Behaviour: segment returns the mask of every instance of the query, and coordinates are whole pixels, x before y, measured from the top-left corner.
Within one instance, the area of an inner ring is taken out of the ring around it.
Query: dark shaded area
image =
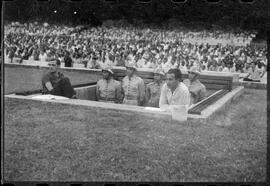
[[[139,1],[129,0],[119,0],[115,3],[110,1],[106,3],[102,0],[92,0],[90,1],[84,0],[73,2],[69,0],[52,0],[48,2],[39,2],[31,0],[19,0],[5,3],[5,20],[14,20],[21,21],[40,20],[50,22],[55,22],[81,24],[100,25],[104,20],[113,19],[124,19],[131,23],[137,22],[138,20],[145,23],[158,24],[160,25],[165,22],[171,19],[175,19],[180,22],[187,25],[192,23],[193,26],[199,26],[212,27],[212,23],[218,26],[237,27],[244,29],[255,29],[264,30],[267,25],[267,20],[269,20],[267,13],[268,5],[266,0],[257,0],[252,3],[241,3],[237,0],[224,0],[217,3],[207,3],[207,1],[197,0],[189,0],[184,3],[173,3],[169,0],[154,0],[150,3],[139,3]]]

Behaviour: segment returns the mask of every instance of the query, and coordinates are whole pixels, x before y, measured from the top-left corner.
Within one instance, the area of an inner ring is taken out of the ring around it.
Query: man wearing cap
[[[190,98],[189,91],[185,84],[182,81],[181,83],[182,78],[182,74],[180,70],[181,69],[169,69],[169,70],[166,74],[166,83],[164,83],[161,89],[161,93],[159,101],[159,107],[162,109],[169,110],[169,106],[172,105],[183,105],[188,106],[190,102]]]
[[[200,82],[198,78],[200,74],[196,67],[191,67],[191,68],[188,72],[188,76],[189,78],[184,80],[183,83],[188,87],[190,94],[190,105],[194,104],[202,100],[206,97],[206,87]]]
[[[121,101],[122,96],[121,95],[121,84],[120,82],[113,79],[113,72],[110,67],[107,67],[103,69],[102,70],[103,79],[99,80],[97,83],[96,91],[96,95],[97,101],[115,103],[120,103]]]
[[[52,62],[49,63],[50,67],[50,71],[42,77],[42,86],[43,88],[42,93],[45,94],[49,94],[71,98],[76,98],[76,93],[72,86],[71,85],[69,78],[66,77],[60,72],[57,70],[60,68],[60,64],[61,64],[59,60]]]
[[[126,66],[126,71],[127,75],[123,78],[122,83],[122,92],[124,96],[123,104],[133,105],[136,105],[141,106],[144,104],[145,94],[145,87],[143,79],[142,79],[136,75],[135,76],[136,67],[135,63],[127,63]]]
[[[155,69],[154,72],[154,82],[147,84],[146,89],[146,98],[147,106],[152,107],[158,107],[159,105],[159,101],[161,88],[164,83],[165,83],[164,80],[165,72],[161,69]]]

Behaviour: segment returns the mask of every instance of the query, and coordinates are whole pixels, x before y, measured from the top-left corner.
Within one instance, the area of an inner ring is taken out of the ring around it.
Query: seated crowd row
[[[101,27],[84,29],[82,30],[65,26],[43,26],[32,24],[27,24],[20,27],[14,27],[8,24],[5,28],[5,54],[13,63],[13,58],[19,58],[23,60],[48,61],[59,60],[64,63],[66,67],[71,67],[81,63],[85,68],[98,69],[115,66],[125,66],[125,62],[128,61],[134,62],[137,68],[160,68],[164,69],[177,68],[181,70],[188,70],[194,66],[198,66],[200,70],[205,71],[233,72],[246,73],[248,72],[251,62],[255,62],[256,66],[263,71],[266,67],[267,62],[266,55],[266,48],[260,48],[250,45],[250,37],[247,37],[248,42],[242,45],[237,41],[246,38],[242,35],[229,35],[224,34],[218,37],[205,31],[200,33],[192,32],[185,32],[177,30],[169,31],[158,29],[118,28],[109,28]],[[227,43],[224,46],[225,40],[235,40],[235,42]],[[223,37],[224,41],[219,40]]]

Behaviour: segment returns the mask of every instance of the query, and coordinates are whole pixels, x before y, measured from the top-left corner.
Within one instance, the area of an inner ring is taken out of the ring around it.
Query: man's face
[[[103,78],[107,80],[109,79],[110,75],[111,74],[107,71],[102,71]]]
[[[167,85],[169,88],[173,88],[176,87],[179,82],[179,81],[175,79],[175,75],[173,74],[166,74],[166,81]]]
[[[131,77],[133,75],[134,71],[134,69],[132,68],[127,67],[126,72],[129,77]]]
[[[196,75],[197,74],[192,73],[188,73],[188,78],[191,80],[193,80]]]
[[[155,73],[154,76],[154,80],[159,82],[160,81],[162,80],[162,75],[160,74]]]
[[[57,71],[59,67],[55,64],[57,63],[53,64],[50,64],[50,72],[57,72]]]
[[[254,68],[255,68],[256,64],[255,66],[255,63],[251,63],[251,67]]]

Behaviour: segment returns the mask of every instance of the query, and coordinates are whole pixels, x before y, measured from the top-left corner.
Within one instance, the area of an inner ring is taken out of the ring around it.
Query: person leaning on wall
[[[45,94],[49,94],[66,97],[74,99],[77,99],[75,90],[73,88],[68,77],[64,77],[64,76],[59,70],[61,62],[58,60],[54,61],[49,63],[50,68],[48,73],[45,74],[42,78],[42,88],[43,86],[42,93]]]
[[[159,101],[159,107],[162,109],[166,110],[170,110],[170,106],[173,105],[181,105],[186,106],[188,107],[190,103],[190,96],[189,91],[187,87],[182,81],[182,74],[180,70],[181,69],[169,69],[169,70],[166,74],[166,83],[162,86],[161,91],[161,93]]]

